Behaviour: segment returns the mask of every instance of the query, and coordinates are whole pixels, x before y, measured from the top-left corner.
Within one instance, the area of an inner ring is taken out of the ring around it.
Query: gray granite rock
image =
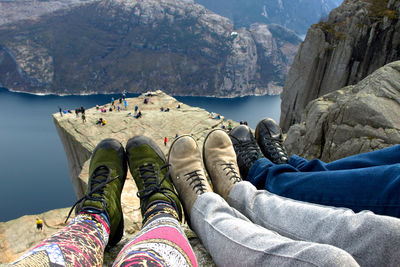
[[[386,64],[400,59],[400,23],[399,19],[400,11],[400,1],[391,1],[345,0],[341,6],[330,13],[328,21],[315,24],[310,28],[304,41],[301,45],[287,77],[281,99],[282,99],[280,124],[285,133],[292,124],[300,122],[302,112],[310,101],[326,94],[342,88],[348,85],[354,85],[373,72]]]
[[[272,26],[274,34],[269,31],[266,25],[254,24],[249,31],[247,28],[236,29],[230,20],[214,13],[199,5],[187,0],[106,0],[98,1],[88,0],[80,2],[75,0],[55,1],[41,1],[30,0],[0,2],[0,86],[15,91],[44,94],[87,94],[120,92],[127,91],[137,93],[160,89],[172,95],[190,95],[230,97],[259,94],[277,94],[281,92],[288,69],[301,41],[286,29]]]
[[[355,85],[345,87],[311,101],[303,111],[301,122],[290,127],[286,137],[285,144],[290,154],[298,154],[308,159],[319,158],[325,161],[331,161],[354,154],[371,151],[400,143],[400,61],[396,61],[379,69]]]

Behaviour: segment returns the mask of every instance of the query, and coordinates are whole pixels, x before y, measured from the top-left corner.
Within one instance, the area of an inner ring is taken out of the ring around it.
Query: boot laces
[[[104,201],[104,189],[107,184],[120,177],[118,176],[111,178],[111,171],[109,167],[105,165],[100,165],[94,169],[89,179],[90,185],[91,190],[78,200],[75,203],[70,210],[66,219],[65,222],[66,223],[75,207],[76,206],[86,200],[97,201],[101,202],[104,210],[108,204]]]
[[[232,175],[229,178],[234,184],[239,182],[242,180],[236,171],[236,170],[233,163],[224,163],[220,165],[223,166],[223,170],[226,171],[226,174],[227,176]]]
[[[238,151],[237,156],[243,160],[246,166],[250,166],[257,160],[262,157],[263,157],[261,152],[257,144],[254,140],[251,141],[241,142],[236,145],[237,152]]]
[[[193,171],[188,173],[183,176],[186,177],[186,181],[190,181],[190,185],[195,192],[200,195],[206,192],[206,186],[204,182],[204,180],[205,178],[200,174],[201,170],[195,170]]]
[[[282,161],[284,162],[288,160],[288,157],[285,149],[283,144],[283,140],[279,139],[280,138],[264,137],[265,143],[266,148],[273,161]]]
[[[171,172],[169,168],[172,165],[168,164],[162,166],[157,171],[152,163],[144,164],[138,167],[140,177],[143,181],[143,185],[144,185],[143,189],[138,191],[137,194],[141,201],[141,206],[142,210],[146,204],[148,200],[152,195],[156,193],[160,193],[169,199],[174,208],[178,211],[178,207],[177,207],[174,199],[168,194],[172,194],[179,198],[175,191],[168,188],[162,186],[163,182],[169,177]],[[160,178],[160,171],[165,169],[169,169],[161,180]]]

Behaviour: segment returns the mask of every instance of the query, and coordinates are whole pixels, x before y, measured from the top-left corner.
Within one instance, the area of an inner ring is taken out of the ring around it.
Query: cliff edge
[[[304,110],[300,123],[292,125],[287,134],[285,145],[290,154],[298,154],[310,160],[318,158],[328,162],[352,155],[395,145],[400,143],[400,61],[395,61],[380,68],[355,85],[348,86],[320,97],[310,102]]]
[[[393,0],[381,0],[377,1],[363,0],[345,0],[341,6],[330,13],[328,20],[315,24],[310,28],[304,41],[301,45],[288,74],[282,94],[280,125],[286,133],[292,124],[300,122],[302,112],[310,101],[324,95],[349,85],[354,85],[379,68],[389,63],[400,59],[400,22],[399,18],[400,12],[400,2]]]
[[[123,109],[110,111],[111,104],[102,105],[101,108],[108,109],[105,113],[95,107],[85,110],[86,122],[84,123],[80,117],[68,113],[61,116],[58,112],[52,116],[67,156],[71,178],[77,199],[82,196],[87,186],[89,161],[92,152],[98,142],[105,138],[113,137],[125,145],[128,139],[136,135],[144,135],[150,137],[158,144],[166,155],[175,135],[190,134],[196,139],[201,149],[204,139],[210,130],[223,126],[223,117],[219,120],[211,118],[209,112],[203,109],[186,105],[169,96],[161,91],[151,92],[135,98],[127,98],[127,110],[115,100],[115,106],[119,105]],[[33,246],[53,233],[65,226],[64,222],[69,208],[51,211],[38,215],[29,215],[0,224],[0,264],[9,262],[16,259]],[[129,170],[127,178],[122,194],[122,205],[124,216],[125,226],[123,239],[118,245],[105,253],[104,266],[110,266],[119,251],[135,234],[141,227],[141,219],[139,200],[136,196],[137,189]],[[194,232],[185,224],[185,231],[194,250],[200,266],[214,266],[213,262]],[[44,220],[44,232],[38,232],[35,228],[35,220],[38,216]],[[138,119],[132,117],[136,104],[143,116]],[[107,121],[106,125],[100,126],[95,123],[101,118]],[[168,138],[168,144],[164,146],[164,137]],[[148,104],[144,104],[145,99],[148,99]],[[232,125],[238,125],[235,121]]]

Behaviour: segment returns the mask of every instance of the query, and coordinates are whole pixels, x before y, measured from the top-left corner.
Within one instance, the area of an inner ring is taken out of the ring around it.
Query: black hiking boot
[[[88,213],[100,214],[101,213],[105,214],[110,224],[110,232],[108,245],[112,246],[118,243],[123,235],[124,224],[121,203],[121,194],[125,182],[127,170],[126,156],[125,151],[121,143],[114,139],[109,138],[101,141],[94,150],[90,161],[88,186],[85,195],[74,204],[68,216],[68,218],[76,205],[76,213],[84,211]]]
[[[160,201],[169,203],[175,210],[176,216],[178,220],[182,220],[183,214],[182,207],[179,198],[174,189],[174,187],[170,177],[170,165],[166,163],[165,157],[161,149],[149,138],[145,136],[135,136],[128,141],[126,148],[130,171],[134,179],[138,189],[137,195],[140,199],[141,206],[141,210],[143,217],[143,222],[147,221],[149,215],[146,211],[152,204]]]
[[[240,171],[241,177],[245,180],[253,164],[259,159],[264,157],[255,139],[254,138],[250,128],[245,125],[239,125],[231,130],[229,133],[229,136],[231,140],[236,154],[238,166]]]
[[[255,133],[255,137],[261,150],[265,157],[269,159],[272,162],[276,164],[284,164],[288,162],[288,156],[283,144],[282,130],[276,122],[269,118],[267,118],[260,121],[257,126]]]

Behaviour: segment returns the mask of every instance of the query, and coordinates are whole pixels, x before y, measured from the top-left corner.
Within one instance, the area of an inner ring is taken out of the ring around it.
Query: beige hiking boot
[[[169,153],[168,161],[171,166],[171,177],[174,185],[178,192],[185,210],[187,217],[189,217],[194,203],[198,196],[206,192],[211,192],[212,190],[206,178],[203,166],[201,160],[201,153],[194,139],[188,135],[183,135],[174,141],[171,146]]]
[[[205,139],[203,147],[203,156],[204,164],[213,184],[214,191],[219,194],[226,200],[233,186],[242,180],[239,175],[239,169],[237,164],[236,155],[231,141],[228,135],[222,130],[218,129],[210,132]]]

